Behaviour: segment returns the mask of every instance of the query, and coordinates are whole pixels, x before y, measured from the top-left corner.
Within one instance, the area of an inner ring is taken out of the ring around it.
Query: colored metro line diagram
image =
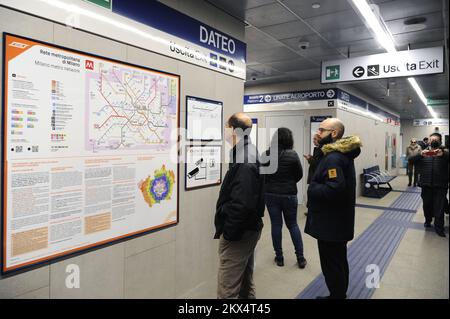
[[[167,170],[164,164],[161,169],[155,171],[153,178],[149,176],[144,180],[139,183],[139,187],[143,195],[145,201],[150,207],[161,202],[165,200],[170,200],[175,182],[175,173],[171,170]]]
[[[167,150],[170,146],[171,130],[177,126],[176,114],[177,110],[177,103],[178,83],[176,78],[154,72],[110,64],[101,62],[98,72],[91,72],[87,74],[87,114],[89,125],[87,145],[87,150],[95,152],[110,150]]]

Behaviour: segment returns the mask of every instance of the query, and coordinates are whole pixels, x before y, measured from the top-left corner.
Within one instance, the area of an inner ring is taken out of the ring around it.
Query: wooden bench
[[[364,169],[363,170],[363,196],[367,197],[378,198],[382,198],[392,190],[390,183],[397,176],[390,176],[386,171],[381,171],[378,165]]]

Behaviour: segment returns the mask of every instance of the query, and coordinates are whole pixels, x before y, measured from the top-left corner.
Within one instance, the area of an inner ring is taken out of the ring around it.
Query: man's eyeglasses
[[[321,133],[325,132],[326,131],[334,131],[334,129],[319,128],[318,127],[318,131]]]

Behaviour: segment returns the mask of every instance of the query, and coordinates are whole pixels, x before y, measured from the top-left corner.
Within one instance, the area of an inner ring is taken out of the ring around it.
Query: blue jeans
[[[282,245],[282,235],[283,217],[292,239],[297,257],[303,257],[303,245],[301,233],[297,221],[297,215],[298,201],[296,195],[288,195],[266,194],[265,198],[267,207],[271,221],[271,227],[272,241],[276,256],[281,257],[283,256]]]

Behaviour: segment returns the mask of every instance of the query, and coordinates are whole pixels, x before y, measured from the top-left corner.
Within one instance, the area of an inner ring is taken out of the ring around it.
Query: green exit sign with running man
[[[334,65],[332,66],[327,66],[326,69],[326,80],[338,80],[340,77],[340,65]]]
[[[112,0],[85,0],[87,1],[95,4],[110,10],[112,9]]]

